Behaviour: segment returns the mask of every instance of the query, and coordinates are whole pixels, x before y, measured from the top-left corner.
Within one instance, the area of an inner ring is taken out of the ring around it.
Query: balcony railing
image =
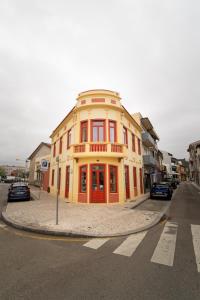
[[[156,143],[154,139],[152,137],[148,132],[143,132],[142,135],[142,140],[143,144],[147,146],[148,147],[156,147]]]
[[[90,144],[90,152],[107,152],[107,144]]]
[[[127,151],[126,147],[124,145],[120,144],[102,143],[87,143],[83,144],[73,145],[73,151],[75,154],[84,153],[87,155],[89,154],[87,153],[102,152],[107,153],[107,157],[109,155],[113,156],[114,155],[115,157],[115,153],[119,155],[116,156],[123,156]]]
[[[151,155],[143,155],[143,159],[144,165],[148,165],[155,166],[156,164],[156,159]]]

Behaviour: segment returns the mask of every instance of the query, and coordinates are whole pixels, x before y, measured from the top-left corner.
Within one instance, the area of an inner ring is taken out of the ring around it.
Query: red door
[[[66,166],[66,176],[65,191],[65,197],[68,198],[69,194],[69,187],[70,173],[70,166]]]
[[[130,190],[129,175],[129,166],[125,166],[125,181],[126,195],[126,199],[129,199],[130,197]]]
[[[92,165],[91,166],[91,197],[90,202],[93,203],[105,203],[106,201],[106,186],[105,169],[105,165],[99,164],[94,164]]]

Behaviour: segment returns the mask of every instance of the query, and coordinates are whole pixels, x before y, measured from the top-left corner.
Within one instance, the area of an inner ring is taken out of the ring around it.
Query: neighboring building
[[[121,99],[117,92],[106,90],[91,90],[78,94],[77,103],[64,119],[53,132],[51,136],[52,142],[50,172],[50,190],[52,194],[56,195],[58,186],[58,191],[61,198],[67,198],[70,202],[79,203],[113,203],[118,202],[122,203],[128,200],[133,200],[143,193],[142,147],[141,140],[141,136],[142,128],[122,105],[120,101]]]
[[[50,156],[51,148],[51,144],[50,144],[42,142],[39,145],[33,152],[29,157],[28,160],[30,160],[29,171],[29,183],[32,184],[39,186],[40,186],[45,190],[47,190],[49,185],[49,169],[46,171],[41,171],[41,163],[43,160],[47,160],[45,161],[50,162]]]
[[[149,119],[150,118],[145,117],[145,118],[139,113],[137,113],[132,115],[141,126],[142,128],[142,141],[143,151],[144,183],[144,187],[146,192],[149,191],[153,183],[158,182],[161,180],[161,176],[162,154],[158,149],[157,145],[157,141],[159,141],[159,138],[152,124]]]
[[[177,165],[177,171],[179,174],[180,181],[184,181],[188,180],[189,176],[189,162],[185,159],[177,159],[178,164]]]
[[[2,167],[5,171],[6,176],[18,176],[18,173],[26,172],[26,168],[25,166],[21,166],[11,165],[13,166],[7,165],[1,165],[0,167]]]
[[[200,140],[190,144],[188,150],[187,150],[189,153],[189,163],[190,179],[195,181],[196,183],[200,185]]]
[[[165,166],[165,174],[166,176],[170,176],[172,173],[172,157],[174,156],[170,153],[166,151],[161,151],[163,156],[163,163],[162,161],[164,168]]]

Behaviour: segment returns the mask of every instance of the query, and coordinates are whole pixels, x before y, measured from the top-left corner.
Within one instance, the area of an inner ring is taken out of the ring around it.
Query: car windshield
[[[168,187],[168,183],[162,182],[160,183],[158,183],[153,186],[160,188],[158,187]]]
[[[11,188],[15,191],[22,190],[26,190],[29,188],[26,186],[13,186],[13,188]]]

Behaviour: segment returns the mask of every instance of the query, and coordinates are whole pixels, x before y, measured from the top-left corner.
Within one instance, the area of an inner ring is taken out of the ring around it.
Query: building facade
[[[189,155],[189,165],[190,179],[195,181],[196,183],[200,185],[200,140],[190,144],[188,149]]]
[[[74,203],[122,203],[129,200],[133,200],[137,197],[143,194],[143,184],[142,153],[141,136],[142,128],[121,104],[121,99],[118,93],[106,90],[91,90],[78,94],[77,103],[69,113],[53,132],[51,136],[52,141],[50,169],[50,192],[55,195],[58,192],[61,198],[65,198]]]
[[[132,115],[135,119],[140,125],[142,129],[142,140],[143,156],[144,178],[144,186],[145,192],[146,192],[150,191],[151,187],[152,187],[153,183],[161,181],[161,172],[162,154],[158,149],[157,143],[159,140],[159,138],[152,124],[149,119],[150,118],[145,117],[145,118],[139,113],[137,113]]]
[[[50,162],[51,144],[42,142],[39,145],[28,158],[29,162],[29,183],[32,184],[39,186],[43,188],[43,190],[47,191],[49,186],[49,175],[50,163],[48,170],[42,171],[41,168],[41,164],[43,160],[47,161],[49,164]]]

